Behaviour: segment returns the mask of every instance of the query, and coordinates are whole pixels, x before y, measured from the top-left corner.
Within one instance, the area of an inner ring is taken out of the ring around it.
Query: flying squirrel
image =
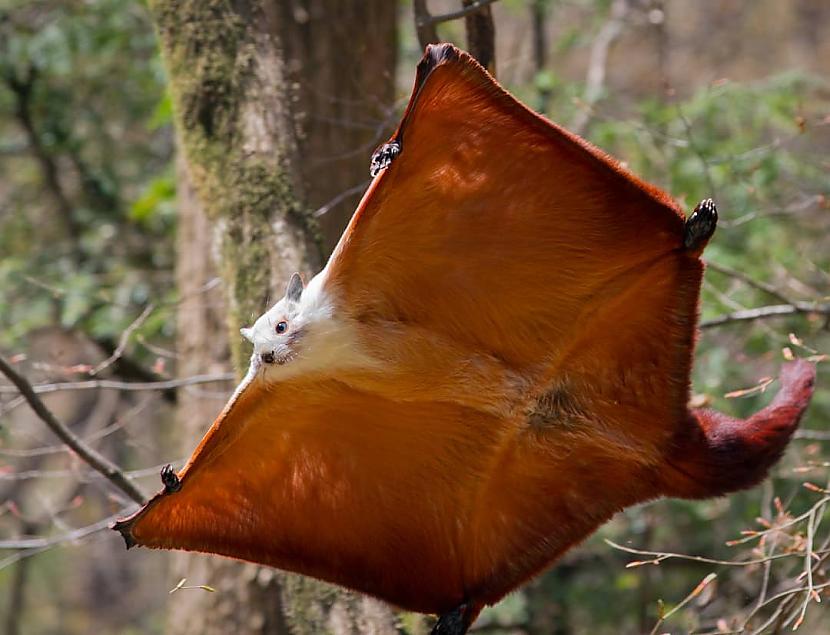
[[[481,610],[541,572],[621,509],[657,497],[708,498],[750,487],[761,481],[784,450],[812,394],[816,368],[803,359],[782,366],[779,393],[767,407],[745,420],[688,406],[703,265],[700,256],[717,225],[717,206],[707,198],[687,218],[668,194],[644,182],[595,147],[531,111],[508,94],[467,54],[447,44],[428,47],[417,73],[412,97],[394,136],[372,156],[372,181],[326,267],[305,285],[298,274],[291,277],[284,297],[241,334],[254,345],[249,371],[182,471],[163,470],[163,489],[138,512],[114,525],[129,546],[202,551],[269,565],[326,580],[377,597],[408,610],[438,614],[433,635],[463,635]]]

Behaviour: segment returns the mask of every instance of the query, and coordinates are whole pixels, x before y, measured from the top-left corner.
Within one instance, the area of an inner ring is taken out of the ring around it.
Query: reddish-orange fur
[[[523,583],[625,506],[662,495],[705,497],[756,484],[783,450],[808,401],[815,370],[804,361],[784,367],[781,392],[773,405],[745,422],[686,408],[702,269],[697,245],[692,252],[683,247],[684,218],[667,195],[635,178],[599,151],[536,115],[507,95],[466,55],[447,47],[432,50],[399,130],[402,154],[373,181],[329,264],[326,288],[334,299],[336,312],[353,328],[360,346],[382,366],[303,376],[271,384],[255,378],[221,414],[180,475],[181,491],[160,495],[118,527],[129,540],[145,546],[203,551],[259,562],[321,578],[374,595],[411,610],[444,613],[467,601],[473,613]]]

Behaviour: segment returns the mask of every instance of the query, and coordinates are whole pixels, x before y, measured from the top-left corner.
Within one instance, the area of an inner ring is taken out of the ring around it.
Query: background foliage
[[[504,0],[495,4],[498,75],[510,90],[554,120],[580,129],[583,135],[672,193],[687,210],[703,197],[715,197],[722,218],[710,248],[702,304],[703,321],[752,307],[790,305],[791,316],[732,322],[702,330],[694,378],[695,399],[743,416],[770,398],[761,390],[727,400],[724,395],[775,374],[784,356],[815,357],[830,353],[830,84],[830,6],[810,0],[723,2],[568,0]],[[174,375],[178,294],[173,271],[177,209],[171,107],[148,13],[141,2],[1,1],[0,14],[0,349],[16,358],[34,380],[51,381],[85,378],[116,349],[124,353],[97,374],[127,380],[161,380]],[[819,387],[803,429],[771,480],[753,491],[706,503],[662,501],[626,511],[551,571],[482,616],[478,629],[493,633],[650,633],[660,616],[659,599],[670,607],[684,599],[709,572],[719,576],[655,632],[730,632],[741,627],[760,600],[800,586],[807,545],[827,549],[825,493],[804,487],[805,481],[828,488],[830,394],[826,366],[819,366]],[[125,563],[116,535],[76,531],[118,512],[122,503],[26,414],[10,391],[0,393],[0,595],[6,633],[163,632],[163,615],[175,585],[163,557],[144,554]],[[118,462],[154,483],[158,464],[181,459],[169,450],[172,422],[169,393],[90,392],[51,397],[50,406]],[[406,99],[420,52],[409,2],[400,2],[398,109]],[[680,559],[626,569],[626,562],[657,557],[627,554],[606,544],[604,538],[639,549],[700,555],[724,561],[742,561],[789,553],[793,556],[742,567]],[[806,595],[765,625],[779,603],[763,607],[745,632],[792,628]],[[801,631],[820,634],[830,630],[830,615],[812,603]],[[612,31],[599,86],[589,76],[599,40]],[[464,45],[462,22],[441,24],[438,35]],[[776,529],[737,546],[726,543],[771,526]],[[429,4],[435,13],[456,7],[449,0]],[[227,394],[215,386],[198,389],[214,397]],[[541,32],[544,55],[533,54]],[[784,525],[813,508],[810,518]],[[828,583],[821,566],[815,584]]]

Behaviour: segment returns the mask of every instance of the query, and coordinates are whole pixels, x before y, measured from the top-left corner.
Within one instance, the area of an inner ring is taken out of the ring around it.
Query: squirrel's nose
[[[273,352],[265,352],[260,355],[260,358],[262,362],[266,364],[270,364],[274,363],[275,359]]]

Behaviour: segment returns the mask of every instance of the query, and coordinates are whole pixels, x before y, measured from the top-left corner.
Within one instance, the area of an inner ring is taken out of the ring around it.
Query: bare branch
[[[65,391],[103,389],[111,389],[129,392],[150,391],[161,391],[164,397],[178,388],[194,386],[200,384],[230,381],[235,381],[236,377],[232,372],[209,375],[198,375],[184,378],[146,382],[128,382],[113,380],[91,380],[75,382],[63,382],[38,384],[33,386],[34,392],[38,394]],[[26,401],[22,395],[5,403],[0,403],[0,417],[16,409]],[[0,385],[0,394],[20,394],[16,387]],[[223,396],[209,392],[208,396],[217,398]]]
[[[88,536],[104,529],[108,529],[111,523],[129,511],[128,507],[113,515],[97,522],[68,532],[54,537],[46,537],[24,538],[4,540],[0,540],[0,549],[42,549],[52,547],[61,544],[75,541]]]
[[[802,555],[795,552],[790,552],[771,555],[761,558],[739,561],[722,560],[671,552],[661,552],[642,550],[620,545],[608,539],[603,539],[608,545],[618,550],[637,555],[648,556],[650,560],[629,562],[625,568],[631,568],[644,565],[657,565],[666,560],[675,559],[697,562],[716,565],[737,567],[761,564],[776,560],[790,558]],[[813,553],[830,553],[825,551]]]
[[[9,607],[5,624],[5,635],[19,635],[22,631],[23,614],[25,610],[25,606],[27,597],[27,591],[30,569],[30,561],[25,559],[17,562],[15,569],[12,575],[11,588],[9,595]],[[27,532],[31,526],[27,526],[26,528]]]
[[[118,345],[110,356],[95,367],[89,374],[96,375],[116,361],[122,356],[125,350],[131,336],[144,322],[156,307],[152,303],[147,305],[141,313],[121,334]]]
[[[421,48],[425,48],[428,44],[438,43],[440,41],[433,21],[425,0],[413,0],[413,8],[415,27],[419,43]]]
[[[26,471],[12,472],[0,472],[0,481],[21,481],[33,479],[62,479],[74,477],[81,483],[89,483],[107,476],[95,471],[80,473],[75,470],[45,470],[35,469]],[[184,465],[184,459],[166,461],[157,465],[124,472],[126,479],[140,478],[158,474],[164,466],[171,465],[177,469]]]
[[[752,618],[758,613],[760,609],[777,601],[782,600],[789,600],[790,603],[796,599],[798,594],[805,592],[804,587],[799,587],[781,592],[771,597],[758,607],[749,613],[742,624],[735,630],[724,631],[720,630],[716,631],[709,631],[698,634],[701,635],[738,635],[747,633],[746,629]],[[750,632],[761,634],[789,605],[785,604],[766,622],[757,629]],[[813,587],[814,591],[830,588],[830,581]]]
[[[49,544],[44,546],[21,549],[17,549],[7,557],[0,560],[0,570],[24,559],[44,552],[59,546],[64,542],[70,541],[75,542],[88,539],[92,535],[109,528],[112,522],[129,513],[130,508],[124,508],[115,514],[92,525],[72,531],[61,537],[67,540],[60,541],[56,539]]]
[[[814,441],[830,441],[830,431],[810,430],[800,430],[795,431],[793,438]]]
[[[105,438],[115,432],[123,429],[127,422],[145,410],[153,401],[151,396],[147,396],[125,414],[118,417],[114,422],[83,438],[83,442],[90,444]],[[20,458],[26,458],[57,454],[63,454],[71,451],[65,444],[53,445],[23,449],[7,448],[0,448],[0,456],[4,456]]]
[[[83,460],[117,487],[131,499],[139,504],[143,504],[145,500],[143,493],[128,479],[117,465],[87,445],[54,416],[35,392],[31,384],[10,365],[4,357],[0,356],[0,371],[15,385],[34,411],[43,422]]]
[[[795,548],[788,549],[783,553],[766,553],[763,557],[740,561],[717,560],[674,553],[642,550],[622,546],[607,540],[608,544],[619,550],[648,557],[648,559],[628,563],[628,568],[646,565],[658,565],[666,560],[676,558],[719,565],[740,566],[763,564],[765,568],[765,589],[771,561],[795,557],[804,559],[804,571],[795,581],[798,585],[768,598],[765,592],[741,620],[741,624],[734,630],[707,631],[699,635],[716,635],[766,632],[769,625],[774,625],[775,632],[794,622],[792,629],[797,630],[804,618],[811,599],[820,602],[819,592],[828,587],[830,583],[815,584],[814,575],[822,571],[824,564],[830,557],[830,535],[817,548],[814,544],[818,525],[830,500],[827,490],[808,483],[803,483],[806,488],[826,494],[805,512],[795,517],[784,511],[783,505],[779,506],[780,521],[763,523],[766,529],[758,531],[743,531],[744,537],[725,543],[731,546],[757,541],[760,548],[764,545],[766,537],[779,535],[787,528],[791,529],[790,537],[794,542]],[[747,630],[751,620],[765,608],[771,606],[775,607],[761,625]],[[660,616],[658,626],[674,611]],[[802,524],[806,524],[806,541],[803,537],[805,533]]]
[[[208,383],[231,381],[237,379],[232,372],[223,373],[198,375],[182,378],[149,382],[128,382],[113,380],[89,380],[85,381],[49,383],[30,385],[33,393],[40,394],[62,391],[78,390],[109,389],[128,391],[139,391],[166,390]],[[0,393],[23,393],[16,388],[0,385]]]
[[[473,0],[473,2],[461,9],[443,14],[433,16],[425,17],[425,24],[433,25],[462,18],[471,15],[496,2],[498,0]],[[416,15],[416,27],[420,23]],[[417,0],[415,4],[426,4]]]
[[[675,613],[687,605],[692,600],[700,595],[704,588],[717,578],[716,573],[709,573],[686,597],[667,613],[663,614],[661,608],[661,614],[651,631],[649,635],[657,635],[661,625]]]
[[[830,304],[821,304],[809,302],[795,302],[788,304],[772,305],[736,311],[700,322],[700,329],[712,328],[732,323],[759,320],[768,318],[799,314],[813,314],[830,316]]]
[[[769,295],[786,304],[793,304],[792,300],[773,286],[761,281],[755,279],[742,272],[718,263],[706,260],[706,267],[723,274],[740,280],[744,282],[748,285]]]
[[[425,47],[429,44],[441,42],[436,29],[437,24],[458,19],[465,18],[467,35],[467,45],[470,52],[491,74],[495,74],[495,53],[494,26],[489,6],[498,0],[462,0],[464,6],[459,10],[433,16],[429,12],[426,0],[413,0],[413,9],[416,32],[420,46]]]
[[[333,208],[337,206],[343,200],[365,189],[372,180],[367,180],[342,192],[327,203],[323,205],[313,212],[312,215],[314,218],[318,218],[328,213]]]

